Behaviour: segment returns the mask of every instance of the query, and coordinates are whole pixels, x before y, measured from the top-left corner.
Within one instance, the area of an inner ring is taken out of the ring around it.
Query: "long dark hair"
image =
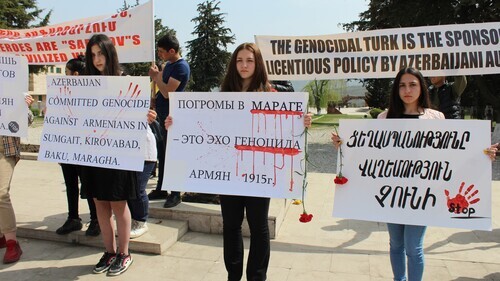
[[[419,81],[421,90],[420,95],[418,99],[418,106],[422,108],[430,108],[431,104],[426,82],[423,76],[420,71],[414,68],[402,68],[398,73],[395,79],[392,87],[392,91],[390,97],[389,110],[388,108],[387,118],[401,118],[404,113],[405,109],[404,104],[399,94],[399,90],[401,78],[404,74],[410,74],[416,77]]]
[[[90,39],[88,43],[87,43],[85,56],[86,58],[86,68],[85,74],[90,75],[100,75],[117,76],[121,75],[121,69],[119,64],[117,52],[110,38],[104,34],[94,34]],[[92,53],[91,49],[95,44],[100,48],[102,53],[106,59],[106,66],[102,74],[95,66],[94,67]]]
[[[236,48],[231,57],[231,59],[228,65],[226,74],[224,78],[223,82],[221,86],[221,91],[226,92],[238,92],[242,91],[242,85],[243,87],[242,79],[239,74],[236,67],[237,56],[240,51],[246,49],[254,54],[255,64],[255,71],[252,77],[252,80],[247,90],[248,92],[253,91],[270,91],[269,83],[267,75],[264,64],[263,58],[259,48],[253,43],[243,43]]]
[[[76,72],[77,72],[82,75],[85,69],[85,57],[82,55],[78,55],[78,57],[76,58],[70,59],[66,64],[66,68],[68,68],[71,72],[72,74]]]

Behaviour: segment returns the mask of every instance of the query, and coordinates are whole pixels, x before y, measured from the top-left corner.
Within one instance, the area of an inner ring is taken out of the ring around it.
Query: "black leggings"
[[[75,219],[79,219],[79,186],[78,182],[79,172],[79,166],[70,164],[61,164],[61,166],[65,182],[68,206],[68,218]],[[87,200],[90,212],[90,220],[97,220],[96,209],[95,204],[92,198],[88,198]]]
[[[268,223],[268,217],[270,198],[220,195],[223,224],[224,256],[225,265],[228,272],[228,281],[240,280],[242,276],[243,266],[243,241],[241,227],[244,216],[245,208],[251,236],[250,241],[250,248],[247,265],[246,276],[248,281],[265,281],[270,257],[270,241]]]

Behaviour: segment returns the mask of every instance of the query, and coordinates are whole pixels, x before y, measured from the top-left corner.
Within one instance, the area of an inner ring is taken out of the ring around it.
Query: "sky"
[[[254,35],[299,36],[345,33],[340,24],[347,23],[357,20],[361,12],[367,10],[368,0],[236,0],[220,0],[219,8],[221,13],[225,13],[225,27],[230,29],[236,38],[234,45],[227,48],[231,53],[238,44],[245,42],[254,42]],[[68,21],[94,16],[109,15],[117,12],[119,8],[123,7],[123,0],[87,0],[83,1],[69,0],[37,0],[37,6],[46,12],[52,10],[50,24],[58,24]],[[161,18],[163,25],[175,30],[182,49],[185,50],[186,42],[195,38],[191,33],[194,29],[195,23],[191,21],[194,17],[198,16],[197,5],[205,1],[195,0],[154,0],[155,18]],[[135,4],[136,0],[127,0],[127,4]],[[140,4],[146,3],[146,0],[139,0]]]

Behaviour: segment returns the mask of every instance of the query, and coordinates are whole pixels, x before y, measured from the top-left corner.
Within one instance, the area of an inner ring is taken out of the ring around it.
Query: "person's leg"
[[[112,206],[110,201],[102,201],[94,199],[95,204],[99,223],[101,231],[101,234],[105,248],[108,253],[116,253],[116,243],[114,231],[114,227],[112,215]]]
[[[424,237],[426,230],[426,226],[405,225],[405,244],[406,254],[408,258],[408,281],[421,281],[423,277],[424,267],[424,252],[423,245]]]
[[[3,148],[0,152],[0,233],[2,233],[6,241],[6,245],[7,249],[4,255],[3,263],[12,263],[18,261],[22,255],[22,251],[17,240],[16,231],[17,231],[15,214],[10,197],[10,186],[16,162],[13,157],[4,157]],[[0,146],[2,146],[2,142],[0,142]]]
[[[78,206],[79,202],[79,190],[78,173],[76,165],[66,164],[61,164],[61,170],[62,168],[63,175],[65,182],[67,199],[68,207],[68,218],[75,219],[80,219],[79,214]]]
[[[246,272],[247,280],[256,281],[262,281],[267,279],[267,272],[270,256],[270,240],[268,224],[268,215],[270,202],[270,198],[252,197],[246,197],[245,205],[246,207],[246,215],[250,230],[251,236],[251,240]]]
[[[225,267],[228,273],[228,280],[230,281],[241,280],[243,272],[243,240],[241,231],[241,227],[244,215],[244,208],[243,197],[239,196],[235,196],[221,195],[220,197],[221,209],[223,221],[223,246]]]
[[[128,205],[130,209],[131,217],[133,220],[145,222],[148,218],[149,200],[146,191],[147,184],[149,179],[149,175],[150,175],[155,166],[155,162],[145,162],[144,167],[142,172],[138,172],[137,175],[138,198],[130,200],[128,200]]]
[[[110,201],[111,208],[115,216],[117,226],[117,230],[119,243],[118,248],[120,253],[129,254],[129,246],[131,223],[131,216],[130,211],[127,204],[127,201]]]
[[[74,231],[81,230],[83,225],[79,216],[79,195],[78,166],[70,164],[61,164],[61,167],[65,183],[68,208],[68,215],[67,219],[62,226],[57,229],[55,233],[62,235],[70,233]]]
[[[405,225],[397,224],[387,223],[387,226],[390,238],[390,257],[391,265],[394,277],[394,281],[406,281],[406,262],[404,242],[404,237]]]

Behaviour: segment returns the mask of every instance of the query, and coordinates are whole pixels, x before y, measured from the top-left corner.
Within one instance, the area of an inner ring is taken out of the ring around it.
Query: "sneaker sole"
[[[120,275],[128,270],[128,269],[132,264],[134,262],[133,258],[128,265],[124,270],[117,272],[112,272],[108,271],[107,274],[107,276],[116,276]]]
[[[109,270],[110,266],[108,266],[108,267],[104,269],[99,271],[95,269],[93,269],[93,273],[96,274],[101,274],[107,272]]]

